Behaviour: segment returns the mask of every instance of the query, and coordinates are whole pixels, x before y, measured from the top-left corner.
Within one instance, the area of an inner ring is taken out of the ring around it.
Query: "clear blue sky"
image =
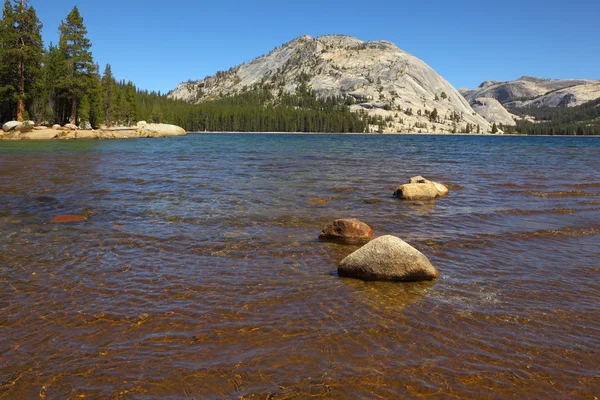
[[[425,61],[457,88],[473,88],[485,80],[512,80],[524,75],[552,78],[581,78],[600,79],[600,3],[596,0],[540,0],[390,1],[324,0],[282,1],[264,0],[243,1],[221,0],[212,1],[188,0],[29,0],[44,25],[43,33],[45,44],[58,42],[58,25],[77,4],[89,33],[94,57],[104,71],[105,64],[110,63],[117,79],[132,80],[138,87],[164,92],[189,79],[199,79],[255,58],[296,37],[306,34],[314,37],[334,33],[351,35],[363,40],[388,40]]]

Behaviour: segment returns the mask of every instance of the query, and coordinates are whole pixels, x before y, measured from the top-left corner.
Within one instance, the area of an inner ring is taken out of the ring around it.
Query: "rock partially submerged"
[[[57,131],[49,129],[44,129],[46,130],[34,130],[30,132],[25,133],[20,136],[21,139],[38,140],[48,140],[56,138],[59,134],[60,131]]]
[[[421,176],[411,177],[409,182],[398,187],[394,192],[394,196],[408,200],[432,200],[440,196],[445,196],[448,192],[448,188],[441,183],[429,181]]]
[[[147,124],[139,123],[137,127],[137,133],[143,137],[156,137],[177,136],[186,135],[186,131],[182,128],[178,126],[170,124]]]
[[[439,276],[439,272],[422,253],[402,240],[394,236],[386,235],[373,240],[368,243],[342,260],[338,267],[338,275],[342,277],[352,277],[367,281],[410,281],[433,280]]]
[[[369,242],[374,238],[374,233],[370,226],[360,220],[351,218],[352,219],[339,219],[334,221],[323,229],[319,236],[319,239],[325,241],[331,241],[349,244],[363,244]]]
[[[87,218],[85,216],[77,215],[62,215],[60,216],[54,217],[51,221],[51,222],[56,223],[61,223],[80,222],[85,221]]]

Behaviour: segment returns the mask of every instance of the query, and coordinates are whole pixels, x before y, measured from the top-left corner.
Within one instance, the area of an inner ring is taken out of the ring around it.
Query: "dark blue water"
[[[593,398],[600,393],[600,138],[433,136],[197,134],[168,139],[99,141],[0,142],[0,399],[39,398],[41,389],[48,398],[423,398]],[[369,283],[336,277],[336,264],[357,247],[321,243],[316,238],[325,224],[340,217],[356,217],[371,225],[378,235],[394,234],[423,251],[442,274],[437,281],[428,283]],[[432,202],[407,202],[392,197],[394,188],[416,174],[449,185],[449,195]],[[84,222],[53,224],[53,218],[63,215],[84,216]]]

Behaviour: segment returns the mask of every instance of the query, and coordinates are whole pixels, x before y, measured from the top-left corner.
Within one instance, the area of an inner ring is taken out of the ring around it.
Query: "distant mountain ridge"
[[[515,125],[514,116],[510,114],[507,109],[551,107],[571,107],[578,106],[593,100],[600,98],[600,81],[585,79],[564,79],[566,80],[540,78],[529,76],[523,76],[513,81],[484,81],[478,88],[471,90],[461,90],[463,95],[474,109],[489,121],[510,125]]]
[[[470,101],[475,98],[482,97],[492,97],[508,108],[543,107],[573,107],[600,97],[600,81],[596,80],[576,79],[569,79],[565,80],[540,78],[524,76],[514,81],[505,82],[485,81],[476,89],[466,92],[465,97]]]
[[[202,80],[183,82],[167,95],[171,98],[184,100],[193,103],[200,103],[238,94],[257,87],[269,88],[277,100],[285,93],[293,93],[302,87],[308,88],[319,98],[342,97],[354,112],[361,112],[379,119],[381,132],[491,132],[491,124],[475,112],[461,94],[424,62],[387,41],[365,42],[350,36],[338,35],[328,35],[313,39],[309,36],[302,36],[273,50],[267,55]]]

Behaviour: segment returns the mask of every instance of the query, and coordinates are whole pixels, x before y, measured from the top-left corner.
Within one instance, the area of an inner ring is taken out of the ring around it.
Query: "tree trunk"
[[[77,114],[77,104],[76,99],[77,98],[73,97],[72,104],[71,121],[70,123],[74,125],[78,124],[77,123],[77,118],[76,120]]]
[[[19,95],[17,105],[17,122],[23,122],[24,120],[25,106],[24,102],[25,96],[25,80],[24,61],[21,55],[19,62],[19,76],[20,80],[19,85]],[[22,47],[22,52],[24,45],[23,40],[21,37]]]

